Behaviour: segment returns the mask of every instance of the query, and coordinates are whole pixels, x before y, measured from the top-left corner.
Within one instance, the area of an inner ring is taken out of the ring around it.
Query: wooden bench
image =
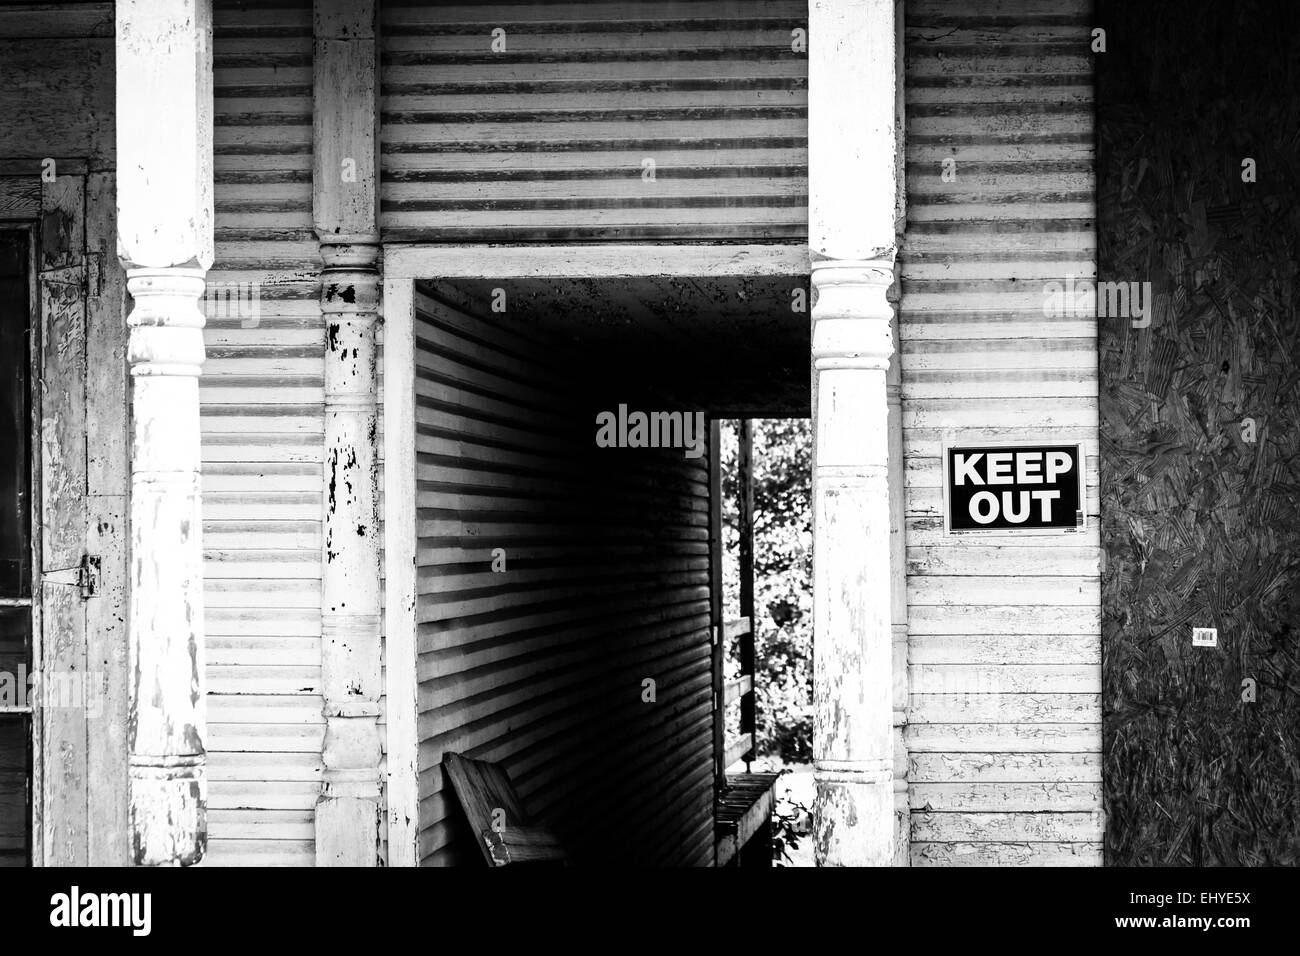
[[[443,759],[443,766],[462,807],[479,848],[490,868],[522,863],[567,863],[569,858],[561,841],[551,830],[532,824],[506,772],[499,764],[468,758],[456,753],[446,753]]]
[[[772,850],[771,820],[775,804],[774,786],[780,775],[775,773],[745,773],[726,775],[726,786],[719,791],[715,799],[716,866],[741,865],[770,866]]]

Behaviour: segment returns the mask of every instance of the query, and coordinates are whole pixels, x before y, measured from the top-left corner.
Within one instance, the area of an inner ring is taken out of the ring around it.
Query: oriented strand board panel
[[[1297,616],[1300,612],[1300,394],[1296,388],[1300,333],[1300,167],[1300,119],[1294,78],[1300,74],[1300,9],[1294,4],[1181,2],[1107,3],[1098,5],[1111,47],[1098,66],[1099,116],[1100,264],[1103,280],[1150,282],[1155,306],[1147,326],[1106,319],[1100,330],[1103,428],[1102,487],[1106,565],[1103,583],[1107,863],[1126,866],[1296,866],[1300,861],[1300,691]],[[1192,646],[1193,627],[1217,627],[1217,647]],[[1243,180],[1245,159],[1254,162],[1253,181]]]
[[[592,387],[593,366],[526,323],[490,312],[486,300],[479,318],[417,293],[415,338],[418,564],[417,658],[421,861],[426,865],[482,864],[440,761],[448,751],[502,764],[533,823],[553,829],[577,862],[649,865],[711,864],[713,856],[713,793],[707,455],[688,459],[681,449],[596,448],[595,413],[616,407],[625,387]],[[654,680],[654,700],[647,699],[645,680]]]
[[[911,685],[909,727],[913,864],[1047,865],[1100,863],[1102,834],[1098,495],[1097,488],[1098,422],[1096,324],[1091,305],[1057,316],[1045,313],[1051,281],[1095,277],[1091,11],[1084,0],[980,0],[961,4],[922,0],[906,3],[907,232],[902,255],[901,341]],[[943,532],[940,450],[945,442],[1083,442],[1087,458],[1086,534],[1065,537],[947,536]]]
[[[591,239],[797,239],[807,235],[807,56],[796,31],[807,32],[806,4],[792,0],[635,0],[584,2],[483,3],[398,0],[382,4],[382,224],[386,240],[522,241]]]
[[[209,276],[204,376],[201,380],[209,767],[209,857],[210,865],[313,864],[314,810],[321,779],[320,612],[324,335],[320,312],[319,258],[311,220],[312,21],[310,0],[269,3],[217,3],[214,29],[216,262]]]

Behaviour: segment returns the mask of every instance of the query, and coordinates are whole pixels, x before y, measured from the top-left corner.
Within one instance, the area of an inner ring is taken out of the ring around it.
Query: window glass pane
[[[0,867],[25,865],[29,862],[28,763],[29,718],[22,715],[0,713]]]
[[[0,597],[27,596],[30,592],[30,584],[29,403],[29,381],[27,255],[25,234],[0,231]]]
[[[31,663],[29,634],[30,626],[30,610],[26,608],[0,608],[0,708],[24,703],[18,696],[26,697],[25,682],[30,672]],[[17,687],[18,683],[25,685],[21,692]]]

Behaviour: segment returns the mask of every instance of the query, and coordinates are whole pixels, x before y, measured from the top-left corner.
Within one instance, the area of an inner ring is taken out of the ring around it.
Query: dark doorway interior
[[[716,421],[734,417],[805,414],[809,404],[807,280],[804,276],[495,280],[417,283],[415,344],[418,608],[423,863],[443,866],[478,860],[472,829],[438,768],[449,752],[501,765],[533,823],[555,832],[577,864],[709,865],[734,853],[754,835],[749,809],[771,807],[728,790],[725,769],[748,751],[717,717],[727,696],[722,653],[720,467]]]
[[[31,861],[31,713],[28,678],[31,672],[32,582],[31,511],[29,293],[29,255],[26,233],[0,231],[0,866],[24,866]]]

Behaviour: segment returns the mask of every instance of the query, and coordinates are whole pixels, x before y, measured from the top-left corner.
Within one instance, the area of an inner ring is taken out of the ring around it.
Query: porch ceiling
[[[432,295],[475,315],[489,315],[496,289],[505,290],[506,315],[566,341],[585,354],[593,375],[632,389],[650,391],[679,407],[704,409],[724,417],[808,416],[810,331],[808,279],[804,276],[702,277],[655,276],[634,278],[586,279],[542,278],[438,281],[421,284]],[[792,308],[797,299],[804,305],[800,312]]]

